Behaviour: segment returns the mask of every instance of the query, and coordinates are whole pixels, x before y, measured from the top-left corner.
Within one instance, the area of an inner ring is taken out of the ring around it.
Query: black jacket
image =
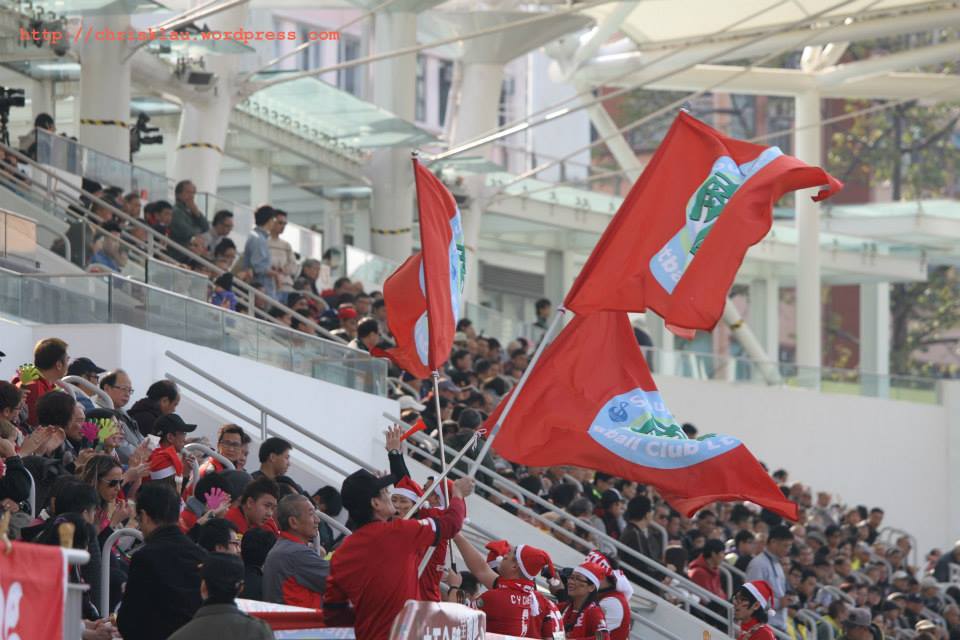
[[[31,483],[31,479],[20,457],[18,456],[11,456],[5,460],[5,465],[6,469],[5,474],[0,480],[0,499],[8,498],[18,503],[28,499],[30,493]]]
[[[139,640],[164,640],[183,625],[190,621],[201,605],[199,565],[206,559],[206,552],[187,538],[175,524],[158,528],[147,538],[143,547],[133,555],[130,564],[128,581],[117,619],[118,627],[123,637]]]
[[[137,401],[130,409],[127,414],[136,421],[140,431],[144,436],[153,435],[154,431],[153,427],[154,423],[161,415],[160,408],[158,403],[145,397]]]

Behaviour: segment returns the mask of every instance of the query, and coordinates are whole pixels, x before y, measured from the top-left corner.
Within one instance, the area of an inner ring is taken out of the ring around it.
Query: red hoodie
[[[714,594],[720,598],[726,600],[726,594],[722,582],[721,574],[719,569],[713,569],[708,566],[703,555],[696,557],[689,565],[688,572],[688,577],[695,583]]]

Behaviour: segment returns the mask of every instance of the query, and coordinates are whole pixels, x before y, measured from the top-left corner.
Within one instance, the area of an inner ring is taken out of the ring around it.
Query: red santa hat
[[[183,477],[183,463],[179,454],[172,445],[155,449],[151,454],[149,460],[149,468],[151,480],[158,480],[173,476]]]
[[[511,546],[507,540],[495,540],[487,543],[485,547],[488,551],[486,560],[488,565],[495,570],[499,567],[502,558],[508,554]]]
[[[444,484],[446,484],[447,492],[451,494],[454,492],[453,481],[446,478],[440,483],[438,483],[434,489],[434,492],[439,496],[440,508],[444,509],[448,507],[444,491]]]
[[[586,562],[573,569],[573,572],[585,578],[599,591],[601,582],[611,576],[612,572],[609,567],[593,562]]]
[[[771,615],[777,615],[774,606],[774,594],[772,588],[768,582],[763,580],[757,580],[744,583],[743,587],[749,592],[760,605],[760,608],[767,611]]]
[[[397,481],[391,491],[391,495],[397,495],[408,499],[415,503],[422,497],[423,493],[422,487],[408,476],[405,476]]]
[[[634,590],[628,579],[622,570],[613,569],[613,565],[607,556],[598,550],[592,550],[585,558],[584,564],[596,564],[605,568],[608,572],[606,577],[612,579],[615,583],[615,590],[624,594],[627,599],[633,596]]]
[[[550,576],[555,576],[556,574],[552,561],[548,554],[543,550],[527,545],[520,544],[515,549],[515,557],[521,573],[526,579],[533,580],[540,572],[544,566],[549,566]]]

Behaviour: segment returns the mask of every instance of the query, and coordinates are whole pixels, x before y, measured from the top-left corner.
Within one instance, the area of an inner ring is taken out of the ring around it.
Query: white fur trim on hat
[[[599,580],[592,572],[586,569],[581,566],[576,566],[572,571],[586,578],[595,588],[599,590],[600,587]]]
[[[391,491],[391,495],[397,495],[408,499],[415,503],[419,500],[419,496],[418,496],[412,491],[408,489],[402,488],[398,488],[394,487]]]
[[[622,570],[615,570],[614,574],[616,581],[615,590],[623,594],[628,600],[632,597],[634,590],[628,578],[627,578]]]
[[[155,471],[150,471],[150,478],[153,480],[158,480],[173,476],[177,473],[175,469],[172,465],[170,466],[164,467]]]

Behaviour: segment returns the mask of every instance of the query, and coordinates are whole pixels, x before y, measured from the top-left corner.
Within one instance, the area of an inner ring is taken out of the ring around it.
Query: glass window
[[[418,54],[417,58],[415,112],[415,122],[426,122],[426,69],[427,59],[422,55]]]
[[[438,106],[438,121],[442,127],[445,123],[448,99],[448,95],[452,84],[453,66],[453,62],[449,61],[440,61],[438,68],[438,90],[437,94]]]
[[[360,57],[361,39],[358,37],[347,34],[341,34],[338,49],[338,62],[346,62]],[[340,69],[337,73],[337,84],[339,88],[355,96],[359,96],[358,70],[362,67],[350,67],[352,68]]]

